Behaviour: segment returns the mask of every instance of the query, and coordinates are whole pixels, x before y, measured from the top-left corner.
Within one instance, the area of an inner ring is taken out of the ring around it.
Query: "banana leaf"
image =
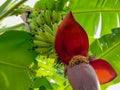
[[[16,1],[12,0],[8,0],[6,1],[1,5],[0,10],[0,21],[4,20],[3,19],[11,14],[12,14],[13,10],[18,8],[21,4],[22,4],[27,0],[19,0],[21,1],[14,0]]]
[[[120,18],[119,20],[120,16],[120,0],[91,0],[93,1],[85,0],[70,0],[69,3],[69,10],[70,10],[74,13],[74,17],[75,16],[77,21],[82,25],[87,32],[89,36],[90,40],[90,44],[94,39],[94,35],[95,37],[96,33],[98,33],[97,35],[98,39],[101,35],[102,36],[106,34],[110,34],[111,33],[111,29],[117,27],[119,27],[120,25],[119,26]]]
[[[28,90],[31,85],[33,80],[31,74],[32,74],[29,68],[29,67],[33,62],[35,60],[36,54],[33,50],[33,45],[31,41],[32,37],[31,35],[26,32],[22,31],[8,31],[0,35],[0,90]]]

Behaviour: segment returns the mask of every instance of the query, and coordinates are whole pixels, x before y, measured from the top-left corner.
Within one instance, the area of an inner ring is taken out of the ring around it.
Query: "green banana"
[[[46,42],[43,37],[40,36],[42,35],[35,35],[34,38],[35,36],[35,40],[39,40],[45,42]]]
[[[56,23],[58,18],[58,15],[56,11],[53,11],[52,14],[52,24]]]
[[[53,45],[50,43],[45,42],[36,40],[33,40],[33,42],[36,46],[41,48],[46,47],[50,48],[49,47]]]
[[[32,23],[29,24],[30,28],[30,29],[32,33],[37,34],[36,26]]]
[[[52,27],[54,34],[55,36],[58,29],[58,24],[56,23],[55,22],[52,26]]]
[[[37,21],[39,25],[44,25],[46,23],[43,15],[41,14],[39,14],[37,18],[38,20]]]
[[[49,58],[56,58],[57,57],[57,53],[56,55],[55,50],[53,46],[52,49],[49,54]]]
[[[44,12],[44,18],[46,22],[46,24],[50,26],[51,24],[51,11],[47,10]]]
[[[57,23],[60,23],[61,18],[61,14],[59,13],[57,13]]]
[[[43,55],[47,57],[48,59],[49,57],[52,53],[51,53],[53,48],[49,48],[48,52],[43,53],[40,55]]]
[[[31,24],[32,22],[36,30],[39,30],[38,25],[35,18],[34,17],[31,21]]]
[[[30,23],[29,25],[31,30],[34,31],[35,27],[36,28],[33,23]]]
[[[53,31],[48,25],[44,24],[44,28],[45,32],[47,32],[51,34],[52,35],[54,35]]]
[[[30,17],[28,18],[31,20],[28,20],[30,27],[32,31],[35,36],[34,41],[33,39],[33,43],[38,47],[34,49],[36,50],[34,51],[36,51],[42,55],[46,57],[53,58],[57,57],[56,56],[56,54],[54,50],[54,45],[55,35],[57,31],[58,27],[58,23],[57,23],[60,19],[60,17],[56,11],[50,12],[52,11],[47,10],[45,11],[43,11],[39,13],[32,12]]]
[[[42,52],[41,55],[43,55],[49,57],[49,56],[51,53],[53,48],[51,47],[47,48],[47,51],[46,52]]]
[[[52,47],[49,53],[46,53],[49,58],[53,58],[56,57],[56,54],[53,47]]]
[[[54,43],[55,37],[56,36],[54,36],[49,33],[45,31],[45,34],[49,41],[49,42]]]
[[[48,38],[46,37],[45,32],[40,29],[38,32],[38,35],[41,36],[41,37],[45,42],[49,42]]]
[[[42,54],[45,53],[43,54],[50,52],[50,49],[48,48],[37,48],[34,50]]]

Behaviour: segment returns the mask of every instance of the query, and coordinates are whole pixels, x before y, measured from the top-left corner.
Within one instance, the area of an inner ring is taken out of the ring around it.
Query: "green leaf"
[[[64,10],[67,6],[66,5],[69,0],[57,0],[55,3],[55,9],[56,11],[60,11]]]
[[[5,6],[9,8],[6,9],[8,10],[6,10],[1,14],[0,15],[0,20],[2,20],[6,17],[10,15],[14,10],[15,9],[19,7],[17,6],[19,6],[25,2],[27,0],[23,0],[19,1],[14,1],[14,3],[10,4],[9,7],[7,5]],[[8,0],[8,1],[9,1],[10,0]],[[16,2],[17,2],[17,3],[16,4]]]
[[[47,10],[45,9],[50,10],[63,11],[65,8],[66,10],[67,5],[66,7],[68,1],[70,0],[39,0],[39,2],[38,0],[34,6],[34,9],[40,9]]]
[[[54,0],[40,0],[36,2],[34,6],[34,9],[40,9],[47,10],[45,9],[52,10],[53,10],[54,4]]]
[[[34,60],[36,56],[36,54],[33,50],[32,51],[33,47],[31,40],[32,38],[30,34],[26,32],[22,31],[10,31],[6,32],[1,35],[0,36],[0,89],[3,90],[28,90],[32,82],[32,78],[30,74],[29,66]]]
[[[8,8],[8,6],[11,2],[11,0],[8,0],[4,2],[0,7],[0,14],[4,12],[3,11],[7,10],[5,9]]]
[[[90,38],[90,44],[94,39],[94,34],[95,36],[97,31],[98,33],[98,27],[100,30],[100,36],[102,36],[106,34],[110,34],[111,33],[111,29],[115,27],[118,27],[119,25],[118,21],[119,22],[120,21],[119,17],[120,19],[120,13],[119,15],[120,9],[120,0],[109,0],[111,1],[107,0],[92,0],[92,2],[91,2],[88,0],[70,0],[69,9],[70,10],[73,12],[76,19],[83,27],[87,32]]]
[[[50,83],[49,82],[46,77],[36,77],[33,83],[33,88],[40,88],[40,90],[44,90],[48,89],[51,90],[53,89]]]
[[[120,37],[120,28],[114,28],[116,29],[112,29],[112,34],[108,34],[103,36],[100,38],[95,40],[90,46],[90,50],[94,55],[95,53],[97,58],[102,58],[108,61],[114,68],[118,75],[118,77],[114,80],[111,82],[101,86],[104,87],[104,88],[110,85],[120,82],[120,76],[119,78],[120,74],[120,65],[119,67],[120,63],[120,39],[119,41]]]
[[[2,28],[0,28],[0,33],[6,32],[5,31],[11,31],[11,30],[24,30],[24,29],[27,29],[25,28],[24,23],[21,23],[13,26],[10,26],[10,27],[2,27]],[[22,28],[22,29],[21,28]],[[23,28],[24,28],[24,29]]]

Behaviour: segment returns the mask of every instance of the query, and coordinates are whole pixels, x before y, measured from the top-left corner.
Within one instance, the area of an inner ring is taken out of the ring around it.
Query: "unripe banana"
[[[44,28],[45,32],[47,32],[51,34],[52,35],[54,35],[53,31],[48,25],[44,24]]]
[[[54,22],[58,22],[59,18],[58,20],[58,16],[57,12],[53,11],[51,14],[51,11],[47,10],[45,12],[43,11],[39,13],[36,13],[32,12],[30,18],[29,22],[28,20],[31,29],[34,35],[35,35],[35,40],[34,38],[33,43],[38,47],[34,49],[36,50],[34,51],[36,51],[42,55],[52,58],[55,58],[56,56],[56,54],[54,50],[54,42],[55,36],[58,26],[58,24]],[[54,23],[53,27],[52,24],[52,23]]]
[[[52,14],[52,22],[53,24],[57,22],[58,16],[57,12],[55,11],[53,11]]]
[[[56,23],[52,25],[52,28],[53,30],[55,36],[58,29],[58,24]]]
[[[40,29],[38,32],[38,35],[41,36],[41,37],[45,42],[49,42],[48,38],[46,37],[45,32]]]
[[[38,18],[38,21],[37,21],[39,25],[44,25],[46,23],[43,15],[41,14],[39,14],[37,18]]]
[[[37,40],[45,42],[44,38],[42,37],[40,36],[42,35],[35,35],[35,40]]]
[[[33,23],[30,23],[29,25],[31,30],[34,31],[35,27]]]
[[[54,58],[54,60],[57,56],[55,52],[54,46],[53,45],[51,52],[50,50],[49,58]]]
[[[33,40],[33,42],[36,46],[41,48],[46,47],[50,48],[49,47],[53,45],[50,43],[45,42],[36,40]]]
[[[35,18],[34,17],[31,21],[31,24],[32,22],[36,30],[40,29],[38,27],[38,25]]]
[[[56,36],[54,36],[49,33],[45,31],[45,34],[49,41],[50,42],[54,43],[55,37]]]
[[[51,12],[52,11],[46,10],[44,14],[44,18],[46,22],[46,24],[50,26],[51,24]]]
[[[51,49],[43,47],[41,48],[37,48],[34,50],[41,54],[43,54],[44,52],[44,54],[51,51],[49,50]]]
[[[51,46],[49,52],[47,52],[46,51],[45,56],[47,56],[48,59],[53,53],[53,48]]]
[[[61,19],[61,14],[59,13],[57,13],[57,23],[59,23]]]

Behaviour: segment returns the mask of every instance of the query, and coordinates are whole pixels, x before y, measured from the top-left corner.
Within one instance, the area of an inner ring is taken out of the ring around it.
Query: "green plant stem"
[[[0,17],[0,21],[10,14],[10,13],[20,5],[24,3],[24,2],[28,0],[21,0],[20,2],[15,5],[6,12],[1,16]]]

